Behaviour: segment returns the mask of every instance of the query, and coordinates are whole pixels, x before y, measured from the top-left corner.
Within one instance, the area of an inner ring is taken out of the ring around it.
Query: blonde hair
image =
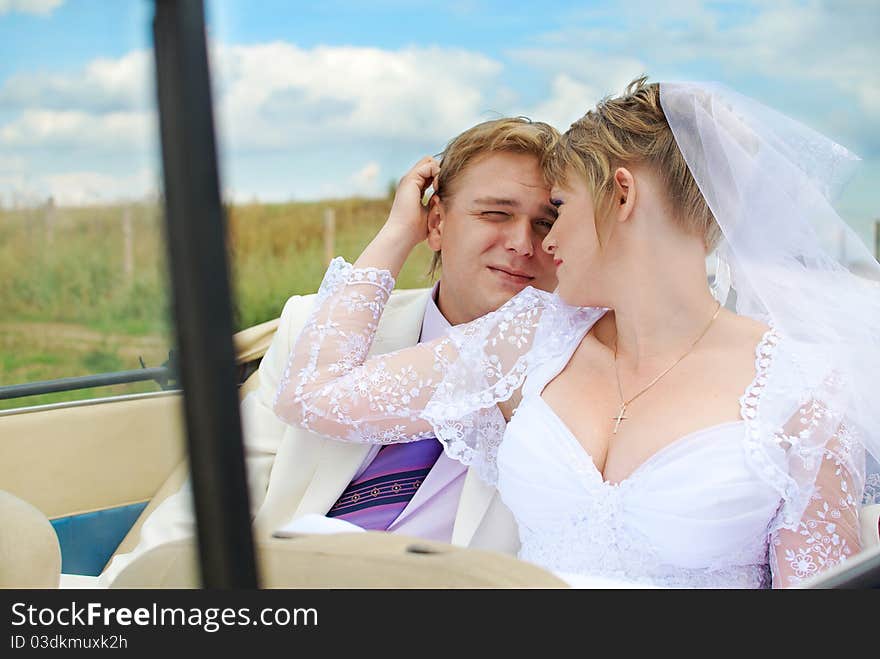
[[[659,84],[646,82],[648,78],[644,76],[631,81],[622,96],[606,98],[572,125],[562,136],[544,163],[544,176],[553,183],[564,184],[573,173],[584,178],[593,197],[597,229],[609,214],[614,200],[614,171],[619,167],[646,164],[654,168],[663,183],[676,221],[686,232],[702,237],[708,252],[718,243],[721,232],[680,151],[661,107]]]
[[[477,160],[495,153],[509,153],[534,155],[541,164],[560,137],[558,131],[547,123],[534,121],[522,116],[502,118],[483,122],[470,128],[449,141],[440,157],[440,171],[437,177],[438,198],[442,200],[450,200],[455,193],[457,183],[466,169]],[[430,277],[434,277],[441,263],[441,255],[439,251],[434,253],[429,272]]]

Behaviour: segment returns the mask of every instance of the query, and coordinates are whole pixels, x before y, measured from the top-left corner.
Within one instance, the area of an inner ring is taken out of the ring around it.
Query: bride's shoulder
[[[768,336],[775,333],[771,326],[759,320],[750,317],[737,314],[723,309],[719,319],[719,332],[717,338],[719,342],[734,349],[743,349],[754,348],[766,340]]]
[[[778,337],[772,327],[765,323],[749,317],[739,315],[724,309],[716,322],[715,330],[707,335],[706,355],[710,357],[710,361],[727,372],[741,371],[747,380],[759,360],[767,359],[777,343]]]

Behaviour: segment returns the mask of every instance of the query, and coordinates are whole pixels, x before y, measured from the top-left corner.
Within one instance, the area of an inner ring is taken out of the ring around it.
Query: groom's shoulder
[[[431,292],[431,288],[395,288],[391,293],[387,306],[406,304],[418,300],[425,301],[424,298]],[[291,295],[284,304],[284,309],[297,307],[305,305],[311,307],[318,295],[317,293],[304,293],[306,294]]]
[[[430,294],[430,288],[422,288],[418,289],[394,289],[386,305],[384,315],[415,314],[423,314]],[[285,303],[280,317],[279,328],[292,329],[296,331],[304,324],[312,310],[317,294],[292,295]]]
[[[431,288],[420,288],[416,289],[394,289],[385,308],[402,308],[411,305],[421,305],[423,308],[427,303]]]

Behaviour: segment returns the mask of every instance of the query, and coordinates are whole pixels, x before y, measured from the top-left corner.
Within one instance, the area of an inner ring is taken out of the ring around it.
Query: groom
[[[286,522],[310,513],[342,518],[366,528],[513,554],[519,546],[515,522],[494,489],[480,481],[477,473],[444,455],[437,440],[382,446],[337,442],[282,423],[273,412],[273,399],[294,343],[312,308],[313,295],[291,297],[284,307],[277,332],[257,371],[258,387],[244,398],[241,408],[256,539],[266,538]],[[441,275],[432,290],[395,290],[386,307],[370,354],[388,352],[440,337],[452,325],[464,323],[491,312],[528,285],[550,291],[557,285],[552,258],[540,246],[556,215],[540,167],[540,159],[557,134],[549,125],[520,118],[504,118],[475,125],[449,142],[442,158],[440,194],[430,203],[428,244],[435,253],[433,270]],[[122,568],[151,547],[194,534],[189,490],[185,487],[164,501],[143,524],[139,545],[130,553],[117,556],[101,576],[102,583],[109,584]]]

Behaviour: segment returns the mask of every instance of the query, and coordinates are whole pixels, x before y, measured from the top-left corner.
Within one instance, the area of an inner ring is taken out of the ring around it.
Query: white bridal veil
[[[784,440],[802,462],[788,474],[786,487],[791,495],[798,490],[808,496],[810,482],[823,456],[822,446],[831,433],[856,439],[878,460],[880,447],[880,265],[832,207],[832,199],[852,173],[858,158],[841,146],[797,122],[717,83],[660,83],[661,104],[682,154],[722,231],[714,293],[723,303],[731,290],[736,294],[736,312],[771,323],[795,348],[786,355],[797,377],[771,383],[766,390],[772,399],[762,401],[760,426],[769,430],[797,425],[796,432],[784,432]],[[850,246],[846,262],[832,253],[834,241],[844,237]]]

